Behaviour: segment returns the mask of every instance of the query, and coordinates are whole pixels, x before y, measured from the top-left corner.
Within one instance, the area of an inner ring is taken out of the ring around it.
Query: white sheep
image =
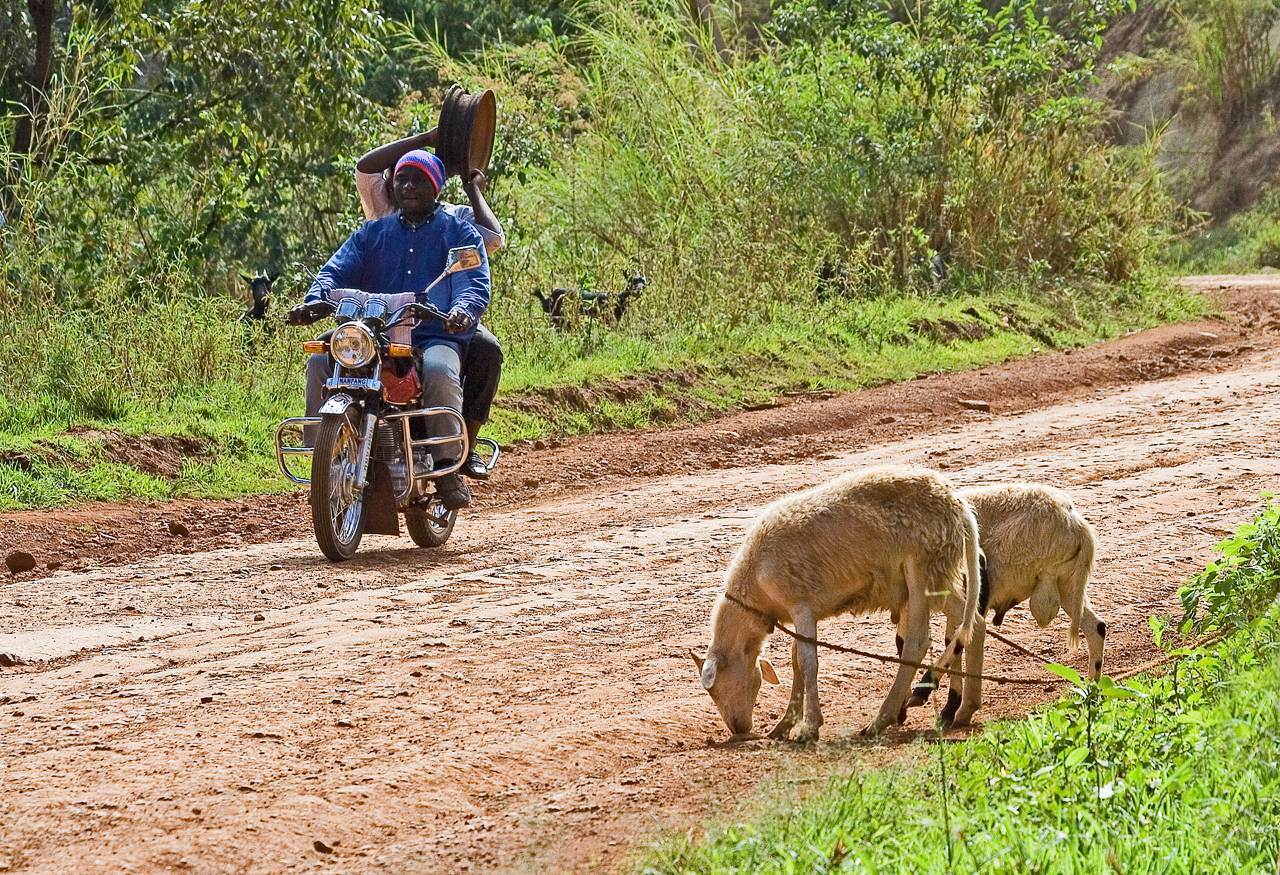
[[[978,520],[982,545],[980,616],[966,650],[964,672],[974,676],[982,673],[985,635],[985,614],[994,610],[993,625],[1000,626],[1007,611],[1026,600],[1039,626],[1047,626],[1062,609],[1069,619],[1068,644],[1076,649],[1082,629],[1088,644],[1091,677],[1095,679],[1102,673],[1106,625],[1093,611],[1085,591],[1095,558],[1096,533],[1076,510],[1070,497],[1059,489],[1037,484],[1011,484],[969,488],[956,493],[971,506]],[[958,725],[967,725],[981,702],[981,678],[965,677],[962,695],[956,691],[957,679],[952,675],[949,696],[941,717]],[[935,684],[927,671],[909,704],[922,704]]]
[[[949,666],[977,619],[978,585],[970,586],[963,599],[948,597],[962,580],[978,581],[978,526],[972,513],[940,475],[927,469],[886,467],[850,474],[770,505],[751,528],[726,572],[726,590],[711,614],[712,639],[703,660],[694,655],[702,681],[735,738],[750,733],[752,713],[762,678],[778,683],[772,667],[758,657],[772,625],[765,617],[790,623],[798,634],[815,639],[818,620],[840,614],[888,610],[902,640],[901,657],[918,665],[930,650],[930,606],[962,605],[955,617],[958,633],[938,664]],[[793,682],[788,709],[769,736],[785,740],[803,713],[796,740],[815,741],[822,721],[817,690],[817,648],[812,644],[792,641]],[[875,734],[904,715],[914,669],[903,664],[884,703],[863,734]]]

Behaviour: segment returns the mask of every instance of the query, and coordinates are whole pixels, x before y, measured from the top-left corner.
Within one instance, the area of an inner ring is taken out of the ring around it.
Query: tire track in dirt
[[[779,495],[869,463],[916,462],[943,468],[960,486],[993,479],[1036,478],[1065,485],[1101,535],[1093,602],[1110,625],[1108,666],[1113,671],[1151,658],[1146,614],[1173,608],[1176,585],[1209,558],[1212,544],[1251,513],[1280,470],[1265,449],[1280,426],[1280,349],[1268,339],[1214,371],[1161,379],[1000,417],[966,416],[911,437],[859,446],[856,423],[818,436],[828,452],[801,465],[764,462],[693,474],[624,480],[554,498],[478,512],[460,522],[456,543],[435,555],[376,538],[356,561],[334,568],[305,540],[246,545],[0,583],[0,649],[46,660],[0,674],[0,755],[6,786],[0,800],[0,870],[97,872],[162,870],[287,872],[326,869],[388,871],[595,870],[621,865],[631,843],[662,828],[687,829],[711,812],[733,813],[761,781],[807,777],[855,762],[903,755],[928,718],[919,713],[879,744],[863,744],[855,736],[892,681],[886,668],[839,655],[822,657],[826,741],[809,751],[761,742],[728,749],[708,744],[726,735],[685,651],[705,644],[707,617],[725,563],[757,509]],[[1005,631],[1027,645],[1079,665],[1084,656],[1064,654],[1063,623],[1040,631],[1023,610],[1009,615]],[[823,635],[889,653],[893,633],[882,617],[824,623]],[[1018,713],[1059,693],[1048,681],[1042,689],[988,687],[981,720]],[[993,643],[990,671],[1025,675],[1035,670]],[[781,714],[786,688],[769,688],[756,714],[762,724]],[[767,653],[787,665],[785,638],[773,636]]]

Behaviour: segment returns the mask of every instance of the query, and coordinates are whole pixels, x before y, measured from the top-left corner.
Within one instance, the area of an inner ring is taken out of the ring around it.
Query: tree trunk
[[[28,91],[28,113],[19,116],[15,128],[15,151],[21,155],[27,155],[31,152],[35,122],[39,119],[44,100],[44,94],[51,80],[52,70],[52,39],[55,0],[26,0],[35,33],[35,53]]]

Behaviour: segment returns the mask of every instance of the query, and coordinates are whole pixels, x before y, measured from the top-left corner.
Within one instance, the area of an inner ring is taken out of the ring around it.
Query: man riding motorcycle
[[[481,323],[466,350],[463,359],[464,390],[462,411],[471,448],[476,447],[480,430],[488,420],[499,385],[503,355],[497,338]],[[390,172],[401,157],[413,149],[425,149],[436,146],[437,129],[433,128],[427,132],[400,139],[371,150],[358,159],[355,169],[355,182],[364,215],[369,220],[379,219],[395,211],[396,207]],[[483,238],[487,254],[491,256],[506,244],[503,229],[484,196],[486,177],[481,170],[472,170],[461,184],[470,206],[438,201],[437,208],[452,213],[473,225]],[[474,479],[488,479],[489,470],[479,452],[474,450],[459,472]]]
[[[490,275],[484,243],[475,226],[436,205],[447,175],[443,164],[433,153],[413,149],[396,162],[392,182],[398,209],[385,217],[366,223],[349,237],[318,273],[306,296],[305,304],[321,300],[335,288],[350,288],[369,293],[417,293],[444,270],[449,249],[474,245],[481,254],[482,264],[477,269],[450,275],[430,291],[428,302],[447,315],[447,319],[419,323],[413,330],[412,343],[419,362],[423,407],[446,407],[462,413],[461,360],[490,299]],[[307,368],[307,416],[317,415],[331,367],[328,355],[312,355]],[[439,477],[435,489],[445,507],[453,511],[470,505],[471,492],[455,472]],[[448,450],[438,446],[431,449],[435,467],[445,467],[455,460],[443,457]],[[448,428],[433,421],[427,425],[431,437],[446,435]]]

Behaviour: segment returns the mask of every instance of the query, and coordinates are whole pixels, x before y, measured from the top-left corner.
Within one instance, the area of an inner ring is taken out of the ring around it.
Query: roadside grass
[[[1007,292],[833,300],[811,305],[773,304],[758,318],[727,327],[677,323],[658,336],[600,329],[565,335],[546,330],[527,356],[507,359],[499,402],[486,433],[501,443],[693,421],[766,401],[788,391],[849,390],[929,373],[976,367],[1058,347],[1077,346],[1139,328],[1203,314],[1206,301],[1155,279],[1087,290],[1010,288]],[[230,339],[216,354],[228,357],[208,378],[176,376],[172,395],[144,398],[128,391],[128,378],[108,375],[100,382],[45,391],[21,407],[0,399],[0,510],[47,507],[80,501],[234,496],[291,489],[275,470],[270,434],[279,419],[301,413],[303,356],[298,346],[302,333],[284,332],[248,343]],[[145,457],[133,462],[120,448],[146,435],[190,439],[201,449],[164,460],[170,470],[156,470]],[[83,374],[87,366],[71,359],[66,373]],[[69,336],[70,349],[91,339]]]
[[[1224,224],[1182,241],[1172,248],[1169,261],[1179,273],[1250,273],[1259,271],[1280,269],[1280,186],[1271,190],[1252,208],[1235,216]]]
[[[1280,506],[1273,504],[1219,547],[1224,556],[1183,588],[1183,631],[1229,633],[1218,645],[1180,649],[1169,642],[1171,627],[1152,618],[1156,640],[1181,658],[1161,677],[1091,684],[1063,666],[1054,669],[1072,682],[1067,698],[1024,719],[997,723],[963,742],[925,741],[908,764],[873,769],[856,763],[808,800],[779,799],[753,803],[752,811],[771,811],[748,823],[714,827],[703,842],[672,838],[652,848],[636,868],[645,873],[979,872],[1128,873],[1275,872],[1280,855],[1280,609],[1274,603],[1280,583]]]

